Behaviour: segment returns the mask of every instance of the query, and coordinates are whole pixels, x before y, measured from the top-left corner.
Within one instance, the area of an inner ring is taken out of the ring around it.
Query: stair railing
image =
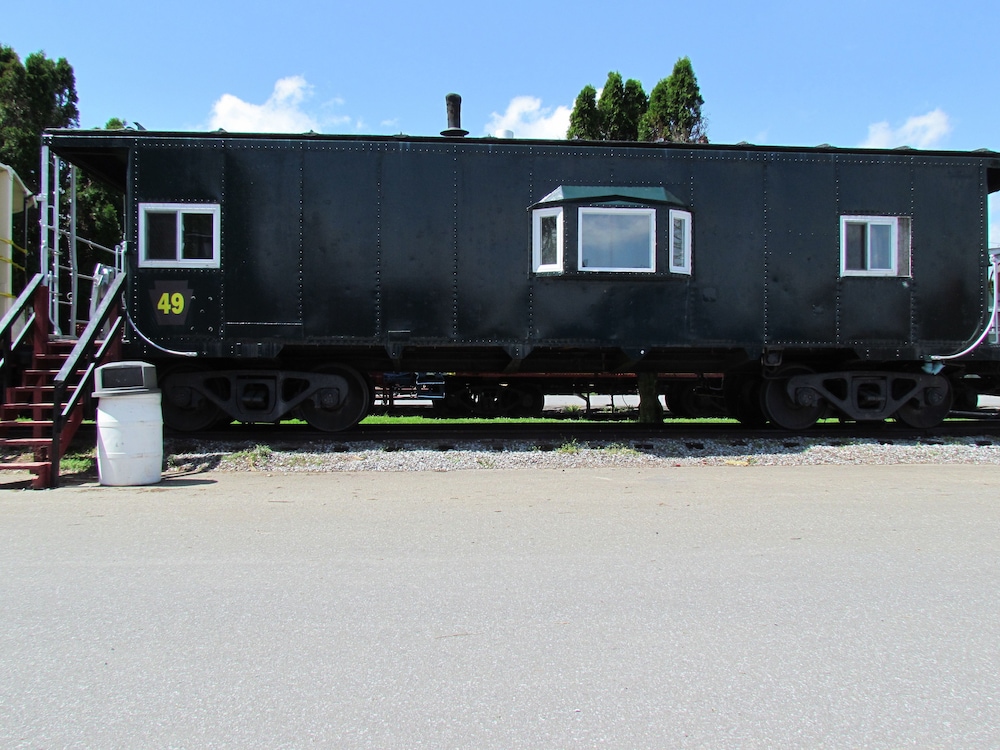
[[[122,300],[125,287],[126,273],[119,273],[112,282],[106,294],[65,362],[54,380],[52,463],[51,484],[57,487],[64,439],[68,443],[82,419],[82,400],[93,388],[95,371],[108,355],[119,356],[125,318]],[[83,374],[63,406],[69,388],[68,384],[74,373],[82,370]],[[106,329],[103,341],[97,346],[98,339]]]
[[[43,274],[37,273],[23,290],[13,305],[0,321],[0,375],[4,389],[11,385],[11,371],[13,367],[13,354],[29,334],[33,333],[36,325],[40,325],[48,321],[40,321],[35,313],[34,300],[35,294],[42,285],[44,278]],[[25,311],[29,311],[25,324],[21,330],[15,334],[14,327],[20,317]]]

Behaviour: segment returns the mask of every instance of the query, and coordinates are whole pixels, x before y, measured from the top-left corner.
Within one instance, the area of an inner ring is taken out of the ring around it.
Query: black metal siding
[[[380,215],[381,154],[379,149],[361,144],[356,146],[310,146],[305,154],[303,170],[303,302],[305,334],[309,340],[326,341],[335,336],[371,341],[376,339],[382,329],[379,309],[381,240]]]
[[[455,274],[457,265],[455,227],[456,190],[453,160],[438,147],[404,144],[384,154],[382,161],[382,192],[380,210],[380,228],[382,248],[379,283],[383,331],[397,333],[404,339],[423,339],[429,342],[454,341],[454,322],[457,291]]]
[[[526,199],[530,194],[530,173],[519,158],[511,158],[513,151],[504,144],[453,157],[456,182],[454,213],[457,254],[453,270],[456,287],[454,321],[456,339],[487,344],[497,342],[512,344],[530,339],[529,322],[531,311],[531,221]]]
[[[766,343],[805,346],[834,344],[836,340],[836,287],[839,274],[839,221],[836,205],[835,160],[827,156],[778,155],[767,161],[764,186],[767,247],[764,272],[766,287]]]
[[[474,140],[246,137],[137,134],[112,140],[117,159],[124,143],[133,153],[128,183],[133,243],[138,201],[222,203],[222,270],[133,269],[133,316],[159,342],[182,349],[186,342],[221,341],[221,351],[240,342],[335,343],[381,348],[391,340],[435,346],[511,349],[516,346],[642,349],[720,347],[752,351],[762,346],[854,348],[913,356],[955,347],[972,337],[985,319],[986,173],[997,161],[973,155],[715,147],[693,148]],[[575,208],[567,205],[565,270],[559,277],[531,272],[531,205],[561,185],[662,186],[689,205],[693,216],[693,275],[669,274],[667,208],[658,211],[658,257],[656,274],[577,272]],[[912,216],[912,278],[841,278],[839,228],[841,215]],[[189,283],[198,302],[183,326],[158,327],[151,306],[156,283]],[[78,135],[93,159],[92,138]]]
[[[974,337],[978,323],[986,318],[985,300],[982,290],[986,274],[985,251],[987,241],[984,175],[973,165],[946,159],[919,159],[914,162],[913,215],[913,274],[915,310],[915,336],[918,341],[934,342],[965,341]],[[971,200],[976,195],[984,196],[980,201]]]
[[[764,178],[765,170],[764,159],[758,156],[724,153],[698,159],[697,178],[692,196],[694,235],[693,275],[690,281],[691,288],[688,325],[691,340],[721,345],[764,340],[764,275],[766,243]]]
[[[226,232],[222,267],[226,285],[225,314],[228,336],[298,338],[302,336],[302,303],[301,274],[303,247],[301,233],[303,170],[301,149],[284,143],[261,144],[251,143],[229,146],[226,151],[226,198],[221,219]]]

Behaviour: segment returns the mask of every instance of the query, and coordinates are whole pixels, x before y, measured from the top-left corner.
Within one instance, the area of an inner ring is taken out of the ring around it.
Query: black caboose
[[[654,372],[663,381],[720,375],[729,412],[744,419],[766,418],[784,427],[801,429],[832,409],[853,420],[898,417],[919,427],[938,423],[949,411],[960,370],[932,360],[965,348],[989,322],[987,195],[1000,188],[1000,154],[927,151],[503,140],[493,138],[302,136],[55,130],[44,141],[56,154],[123,191],[125,197],[128,289],[134,355],[158,365],[167,426],[197,430],[221,419],[270,422],[294,411],[321,429],[340,430],[361,420],[370,404],[370,373],[400,371],[487,374],[514,390],[536,376]]]

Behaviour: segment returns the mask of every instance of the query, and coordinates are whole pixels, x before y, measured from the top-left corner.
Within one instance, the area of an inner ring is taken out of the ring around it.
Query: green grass
[[[71,474],[86,473],[94,470],[96,463],[95,449],[84,452],[69,452],[60,459],[59,470],[61,474]]]
[[[589,420],[581,419],[549,418],[542,417],[518,418],[499,417],[495,418],[445,418],[428,416],[408,415],[370,415],[361,422],[362,425],[403,425],[412,424],[417,425],[466,424],[552,424],[570,422],[585,422]]]
[[[224,462],[239,465],[247,464],[252,470],[266,466],[273,454],[272,447],[262,444],[258,444],[250,448],[235,452],[225,457]]]
[[[369,415],[360,424],[365,425],[420,425],[424,426],[454,424],[509,424],[520,425],[543,424],[606,424],[610,422],[639,424],[633,416],[604,414],[603,418],[597,415],[589,417],[583,412],[570,412],[568,416],[519,418],[474,418],[470,417],[452,418],[412,415]],[[667,417],[662,424],[734,424],[736,420],[725,418],[679,418]]]
[[[581,450],[581,446],[574,437],[573,440],[556,448],[556,452],[569,455],[577,454]]]

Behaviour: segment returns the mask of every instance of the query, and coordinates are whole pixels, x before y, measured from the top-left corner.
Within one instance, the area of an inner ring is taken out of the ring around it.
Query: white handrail
[[[979,347],[996,325],[1000,306],[1000,278],[998,278],[998,268],[1000,268],[1000,248],[989,248],[989,252],[993,281],[993,302],[989,321],[980,335],[966,348],[960,352],[948,355],[931,355],[924,367],[925,371],[935,374],[941,370],[944,366],[936,363],[957,359],[966,356]]]

